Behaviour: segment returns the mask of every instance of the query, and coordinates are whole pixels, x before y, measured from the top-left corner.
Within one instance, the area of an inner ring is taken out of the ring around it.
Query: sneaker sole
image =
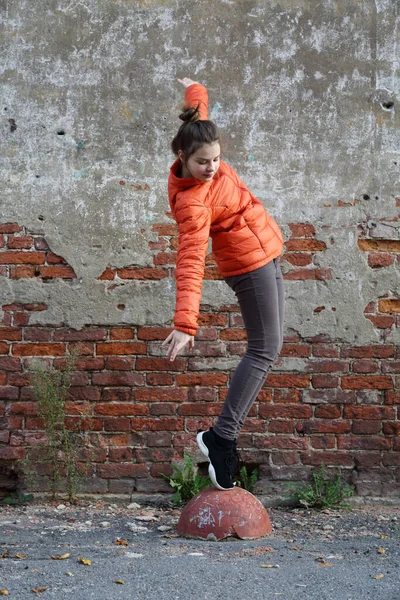
[[[214,486],[218,489],[222,491],[228,491],[235,488],[234,487],[230,488],[225,488],[219,485],[217,481],[216,476],[215,470],[210,460],[209,456],[209,452],[207,447],[204,443],[202,439],[204,432],[199,432],[196,437],[197,444],[202,453],[205,455],[209,462],[208,472],[211,480]]]

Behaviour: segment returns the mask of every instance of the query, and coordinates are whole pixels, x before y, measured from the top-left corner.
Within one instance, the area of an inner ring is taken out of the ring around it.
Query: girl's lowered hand
[[[177,330],[173,330],[161,345],[164,346],[169,343],[166,355],[172,361],[174,360],[178,352],[188,343],[191,350],[194,346],[194,336],[185,333]]]
[[[186,88],[193,84],[197,83],[199,83],[187,77],[186,77],[182,79],[177,79],[179,83],[180,83]]]

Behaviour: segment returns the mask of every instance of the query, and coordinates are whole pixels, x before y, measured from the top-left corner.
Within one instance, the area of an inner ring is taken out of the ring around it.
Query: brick
[[[30,315],[25,313],[15,313],[13,321],[15,326],[20,326],[22,327],[28,325],[30,319]]]
[[[352,432],[356,435],[368,435],[379,434],[381,431],[381,422],[376,420],[372,421],[366,420],[354,420],[352,426]]]
[[[175,416],[177,413],[176,405],[169,403],[163,402],[161,403],[152,403],[150,406],[150,416]]]
[[[149,433],[147,436],[147,446],[152,447],[170,447],[172,443],[172,434],[164,432],[158,432],[156,433]]]
[[[130,448],[109,448],[109,460],[111,463],[116,462],[132,462],[133,458],[133,450]]]
[[[3,447],[0,447],[0,460],[7,460],[14,461],[23,460],[25,456],[25,449],[22,447],[16,447],[7,446]]]
[[[36,250],[49,250],[49,247],[45,239],[43,238],[35,238],[34,241],[34,245]]]
[[[98,465],[98,473],[99,477],[104,478],[125,478],[146,477],[148,473],[148,468],[146,465],[142,465],[130,463],[125,464],[125,463],[112,463],[108,464]]]
[[[392,345],[372,345],[370,346],[344,347],[341,352],[341,358],[390,358],[394,357],[395,347]]]
[[[33,415],[38,415],[38,407],[36,402],[30,401],[32,402],[14,402],[9,405],[8,413],[12,415],[14,414]]]
[[[350,433],[351,429],[351,423],[341,420],[336,421],[332,420],[325,419],[320,421],[308,421],[303,424],[303,432],[308,435],[316,434],[321,433],[330,433],[339,434]]]
[[[279,436],[254,436],[254,447],[261,449],[274,449],[301,450],[305,450],[308,446],[308,442],[306,438],[302,437],[291,436],[287,437]]]
[[[177,224],[168,223],[166,224],[154,224],[152,227],[152,231],[157,232],[159,236],[178,236],[179,232],[179,230]]]
[[[73,279],[77,277],[72,267],[68,266],[41,266],[39,269],[40,278],[41,277],[44,279],[56,278],[69,279]]]
[[[19,359],[11,357],[1,357],[0,355],[0,370],[9,371],[21,371],[22,369],[21,361]]]
[[[340,418],[341,414],[341,410],[340,406],[336,405],[319,405],[315,407],[315,412],[314,414],[315,418],[330,419],[336,419]]]
[[[139,386],[144,385],[144,379],[143,375],[137,373],[131,372],[124,372],[112,371],[110,372],[93,373],[92,377],[92,381],[93,385],[106,386],[108,387],[113,386],[119,387],[124,386]]]
[[[0,342],[0,354],[3,355],[8,355],[10,347],[10,345],[4,342]]]
[[[111,417],[107,418],[104,418],[104,431],[131,431],[131,422],[130,418],[118,417]]]
[[[67,329],[57,329],[54,333],[53,337],[54,341],[76,342],[85,341],[101,341],[106,339],[107,335],[107,329],[103,328],[98,329],[92,328],[86,328],[81,330]]]
[[[285,280],[323,280],[323,281],[332,279],[332,270],[330,269],[299,268],[287,272],[283,275]]]
[[[103,358],[99,358],[78,358],[75,364],[75,369],[83,371],[96,371],[104,369],[105,365],[105,361]]]
[[[172,328],[148,327],[142,327],[138,329],[137,336],[138,340],[146,340],[150,341],[155,340],[164,340],[172,332]]]
[[[274,389],[273,394],[274,403],[288,403],[290,404],[299,403],[301,399],[301,391],[297,389]]]
[[[349,371],[349,363],[344,361],[334,360],[309,360],[306,364],[307,371],[314,373],[331,373],[338,372],[343,373]]]
[[[290,228],[292,237],[298,238],[301,237],[312,237],[316,234],[315,228],[312,224],[306,223],[295,223],[297,224],[291,223],[293,224],[288,224],[289,228]]]
[[[172,466],[168,463],[157,463],[152,465],[151,464],[150,473],[152,477],[162,477],[162,475],[170,476],[173,472]]]
[[[380,420],[387,420],[395,418],[395,412],[393,408],[385,406],[344,406],[344,418],[353,419]]]
[[[33,237],[31,236],[12,236],[14,237],[9,237],[8,242],[8,247],[10,250],[15,249],[29,249],[32,247],[33,241]]]
[[[81,387],[71,388],[69,391],[70,396],[79,400],[85,400],[93,402],[99,401],[101,397],[101,390],[92,386],[90,387]]]
[[[220,339],[223,340],[230,340],[234,341],[239,340],[245,340],[247,339],[247,335],[245,329],[229,329],[225,330],[220,331]]]
[[[173,378],[171,374],[165,373],[147,373],[146,376],[146,381],[147,385],[156,386],[171,386],[173,383]]]
[[[327,466],[352,467],[354,462],[353,457],[346,452],[339,452],[335,451],[329,452],[315,451],[317,452],[307,452],[301,453],[300,458],[302,463],[306,465],[319,466],[323,463]]]
[[[260,404],[259,409],[259,413],[260,417],[265,418],[281,418],[288,419],[292,418],[297,419],[305,419],[310,418],[312,414],[312,410],[311,406],[307,405],[287,405],[289,404],[282,405]]]
[[[356,404],[365,405],[378,405],[383,404],[383,396],[385,392],[376,390],[358,390],[355,392]]]
[[[97,343],[96,347],[96,351],[98,355],[129,355],[146,354],[147,351],[146,346],[143,342],[107,342],[103,343]]]
[[[275,452],[271,453],[272,463],[277,466],[284,465],[292,465],[299,464],[299,452],[286,451],[288,452]]]
[[[313,239],[305,239],[291,238],[285,242],[285,246],[286,252],[311,252],[322,251],[326,250],[326,244],[322,241],[317,240]]]
[[[287,421],[271,420],[268,426],[268,432],[278,434],[294,434],[295,432],[294,421]]]
[[[31,327],[31,328],[26,327],[24,330],[24,341],[41,342],[47,342],[51,341],[52,332],[48,329]]]
[[[389,328],[393,326],[395,322],[395,321],[394,317],[390,316],[382,316],[366,315],[366,318],[370,320],[376,328],[383,329]]]
[[[328,450],[336,448],[336,439],[335,435],[322,434],[324,435],[316,435],[312,436],[310,440],[310,444],[311,448],[319,450]]]
[[[0,265],[0,276],[8,277],[8,267],[3,265]]]
[[[352,371],[356,373],[373,373],[378,371],[379,369],[379,365],[376,361],[364,359],[365,360],[357,360],[352,363]]]
[[[228,323],[227,315],[223,314],[218,314],[211,313],[207,314],[200,314],[199,316],[198,323],[200,327],[226,327]]]
[[[381,366],[382,373],[400,373],[400,362],[399,360],[397,361],[390,361],[392,362],[386,361],[382,361]]]
[[[347,437],[338,437],[338,441],[337,441],[339,449],[350,450],[354,449],[357,450],[388,450],[390,447],[390,441],[383,437],[374,436],[362,437],[351,436]]]
[[[303,267],[312,264],[312,254],[305,252],[285,252],[283,258],[284,260],[288,262],[294,266],[298,266]]]
[[[23,228],[20,226],[15,222],[8,222],[10,223],[6,223],[0,224],[0,233],[11,234],[17,233],[21,232]]]
[[[110,339],[113,340],[130,340],[134,338],[135,333],[133,329],[131,328],[111,328],[110,331]]]
[[[227,351],[229,356],[234,355],[243,356],[247,350],[247,343],[245,342],[232,342],[228,344]]]
[[[0,399],[5,400],[14,400],[18,399],[19,395],[19,389],[20,388],[9,385],[7,386],[0,386]]]
[[[381,452],[365,452],[359,453],[354,455],[355,465],[359,468],[368,468],[380,466],[381,460]],[[383,453],[384,457],[386,453]]]
[[[17,264],[38,265],[43,265],[45,261],[45,254],[42,252],[37,252],[33,251],[29,252],[17,251],[8,251],[0,253],[0,264],[19,265]]]
[[[361,377],[355,376],[343,376],[341,381],[342,389],[393,389],[393,382],[390,376],[366,376]]]
[[[383,466],[387,467],[400,466],[400,453],[394,452],[387,452],[389,453],[384,452],[382,458],[382,462]]]
[[[167,358],[138,358],[136,361],[136,371],[179,371],[181,372],[186,370],[186,360],[181,358],[177,358],[172,362]]]
[[[298,357],[309,358],[311,351],[311,346],[308,344],[284,344],[280,353],[280,357]]]
[[[113,269],[109,267],[107,267],[103,272],[103,273],[96,279],[105,281],[104,280],[108,281],[113,280],[115,279],[116,271]]]
[[[270,373],[267,378],[265,386],[269,387],[290,388],[308,388],[310,381],[310,375],[300,375],[280,374]]]
[[[393,421],[391,422],[387,422],[383,423],[383,433],[386,435],[392,435],[396,436],[400,435],[400,421]]]
[[[369,254],[368,259],[368,265],[372,268],[382,268],[387,267],[393,264],[394,260],[394,255],[388,254]]]
[[[359,239],[357,243],[361,251],[372,252],[391,252],[400,253],[400,241],[395,240],[375,239],[376,240],[368,239]]]
[[[134,364],[134,360],[131,358],[111,357],[107,357],[105,362],[105,366],[106,370],[132,371]]]
[[[124,279],[151,280],[159,280],[165,278],[169,276],[168,270],[160,268],[152,268],[150,267],[146,268],[127,267],[123,268],[117,269],[117,274],[119,278]]]
[[[194,373],[192,374],[176,375],[176,384],[179,386],[226,386],[228,379],[227,375],[223,374],[203,373]]]
[[[173,251],[169,252],[160,252],[153,257],[153,261],[154,265],[175,265],[177,258],[177,252]]]
[[[54,344],[38,343],[17,343],[13,345],[13,356],[61,356],[65,355],[66,349],[64,344],[60,344],[52,343]]]
[[[379,312],[384,313],[400,313],[400,300],[398,299],[382,299],[378,301]]]
[[[208,402],[209,403],[181,403],[177,410],[177,414],[184,416],[200,416],[207,415],[216,416],[220,414],[221,408],[221,404]]]
[[[266,422],[263,420],[251,419],[247,418],[243,426],[242,431],[245,433],[264,433],[266,430]]]
[[[149,410],[148,405],[132,403],[130,402],[125,402],[123,403],[99,403],[95,405],[94,409],[94,413],[99,415],[114,416],[136,416],[140,415],[144,416],[148,414]]]
[[[46,261],[48,265],[66,265],[67,263],[64,258],[50,251],[51,252],[47,252],[46,257]]]
[[[181,431],[184,426],[184,420],[181,418],[172,418],[168,417],[162,418],[150,418],[146,417],[140,418],[132,418],[132,426],[133,430],[144,431]]]
[[[182,402],[186,400],[188,396],[188,392],[186,389],[172,388],[163,388],[159,389],[149,388],[142,388],[134,390],[134,395],[135,401],[146,402]]]
[[[389,405],[400,404],[400,391],[396,390],[397,391],[390,391],[386,392],[385,403],[385,404]]]
[[[102,393],[102,401],[106,403],[107,402],[127,402],[131,401],[132,395],[132,388],[105,388]]]

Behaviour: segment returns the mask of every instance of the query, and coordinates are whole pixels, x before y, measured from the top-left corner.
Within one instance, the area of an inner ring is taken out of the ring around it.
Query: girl
[[[162,344],[167,346],[167,355],[172,362],[179,351],[187,345],[192,349],[196,332],[208,239],[211,235],[213,255],[223,278],[236,294],[247,333],[248,347],[232,378],[222,411],[214,427],[196,434],[198,446],[209,462],[209,474],[214,485],[221,490],[233,489],[237,463],[236,440],[246,417],[266,378],[269,370],[280,351],[283,339],[284,295],[283,280],[278,259],[282,251],[283,238],[277,224],[229,165],[220,160],[220,141],[216,125],[208,119],[208,97],[206,87],[185,77],[177,80],[186,88],[184,112],[179,116],[183,123],[170,146],[177,157],[170,170],[168,185],[170,207],[179,229],[178,255],[176,269],[176,282],[177,290],[174,329]]]

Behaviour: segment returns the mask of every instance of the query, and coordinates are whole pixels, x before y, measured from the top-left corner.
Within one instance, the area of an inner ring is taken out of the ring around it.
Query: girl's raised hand
[[[188,343],[191,350],[194,346],[194,336],[185,333],[177,330],[173,330],[161,345],[164,346],[169,343],[166,355],[172,361],[174,360],[178,352]]]
[[[199,83],[187,77],[186,77],[182,79],[177,79],[179,83],[180,83],[186,88],[193,84],[197,83]]]

